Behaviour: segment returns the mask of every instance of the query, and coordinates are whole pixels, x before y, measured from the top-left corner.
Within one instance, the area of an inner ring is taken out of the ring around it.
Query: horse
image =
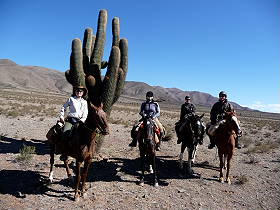
[[[156,154],[156,148],[155,135],[159,135],[155,132],[157,127],[156,127],[155,123],[152,119],[151,116],[147,115],[142,118],[143,122],[140,127],[139,133],[140,137],[138,138],[139,144],[140,157],[141,161],[140,162],[141,173],[140,180],[140,186],[144,186],[144,175],[146,166],[149,166],[149,172],[153,174],[153,179],[155,188],[156,187],[158,187],[158,182],[155,164]]]
[[[182,124],[179,132],[182,139],[181,150],[179,156],[179,167],[182,171],[183,169],[183,159],[185,148],[188,147],[188,159],[186,172],[188,177],[195,177],[195,175],[191,167],[194,162],[198,144],[202,144],[203,142],[204,135],[205,131],[205,127],[202,120],[204,114],[200,115],[202,116],[195,115],[191,115],[188,120],[187,120]]]
[[[62,141],[62,131],[56,135],[51,135],[52,131],[54,131],[54,127],[50,129],[47,135],[47,138],[50,145],[50,170],[49,177],[50,184],[53,180],[54,154],[62,154],[66,156],[70,156],[76,159],[76,178],[74,194],[74,200],[79,200],[80,195],[82,196],[86,196],[85,188],[85,184],[88,172],[89,167],[92,161],[93,156],[96,149],[96,136],[98,129],[103,136],[109,134],[109,129],[106,114],[103,110],[102,103],[100,106],[96,106],[90,103],[89,108],[88,116],[85,122],[80,124],[73,132],[69,140],[68,138],[67,141],[68,142]],[[71,179],[72,177],[70,171],[68,163],[68,157],[64,160],[64,163],[68,178]],[[84,164],[83,170],[81,173],[81,166],[83,162]]]
[[[223,183],[224,181],[223,172],[223,168],[226,168],[226,182],[231,185],[231,181],[229,177],[229,173],[231,164],[231,162],[234,152],[236,140],[237,136],[242,134],[239,124],[238,120],[234,111],[230,111],[232,112],[226,112],[224,116],[224,119],[215,132],[213,136],[215,143],[218,149],[219,160],[220,164],[220,172],[219,181]]]

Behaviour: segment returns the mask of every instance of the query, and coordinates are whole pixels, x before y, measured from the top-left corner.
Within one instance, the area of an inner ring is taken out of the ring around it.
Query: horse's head
[[[242,133],[239,123],[239,121],[236,116],[236,112],[234,111],[230,111],[232,112],[226,112],[224,118],[226,122],[230,129],[234,131],[237,135],[242,135]]]
[[[192,118],[191,119],[191,124],[194,136],[197,138],[202,138],[204,133],[204,126],[202,120],[202,119],[204,115],[203,113],[201,116],[195,115],[194,114]]]
[[[154,133],[154,122],[151,117],[147,116],[146,115],[143,119],[143,125],[142,134],[144,139],[148,139],[152,140],[153,139],[155,134]]]
[[[88,115],[87,120],[88,125],[92,128],[97,128],[100,130],[101,134],[105,135],[109,134],[109,128],[107,118],[107,116],[103,109],[103,105],[101,104],[100,106],[96,106],[90,103],[89,107],[89,111]]]

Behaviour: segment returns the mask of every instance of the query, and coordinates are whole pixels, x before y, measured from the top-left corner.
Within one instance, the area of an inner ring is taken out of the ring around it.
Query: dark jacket
[[[185,103],[181,105],[180,121],[184,121],[185,120],[185,116],[189,114],[194,114],[196,110],[196,108],[194,104],[190,103]]]
[[[217,116],[226,112],[228,112],[233,111],[233,107],[227,100],[226,98],[223,102],[221,101],[216,102],[212,107],[210,114],[210,116],[211,124],[215,124],[217,121]]]

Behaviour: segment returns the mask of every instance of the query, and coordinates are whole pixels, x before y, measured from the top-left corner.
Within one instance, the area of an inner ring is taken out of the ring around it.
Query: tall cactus
[[[120,29],[119,18],[115,17],[112,21],[112,36],[113,34],[112,46],[109,61],[103,61],[103,57],[106,37],[107,14],[107,10],[100,10],[98,20],[97,32],[95,37],[91,28],[87,28],[84,33],[83,43],[77,38],[72,41],[72,52],[70,58],[70,70],[66,71],[65,74],[67,81],[73,86],[86,86],[88,90],[88,101],[97,106],[103,104],[103,109],[109,116],[113,105],[118,99],[123,88],[128,68],[128,43],[127,39],[120,39]],[[101,69],[108,68],[103,80],[101,74]],[[103,140],[101,138],[98,143],[100,148],[100,146]]]

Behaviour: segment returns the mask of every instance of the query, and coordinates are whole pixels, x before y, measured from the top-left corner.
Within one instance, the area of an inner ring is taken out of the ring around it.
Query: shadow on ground
[[[24,146],[22,145],[30,146],[34,146],[36,149],[36,154],[41,155],[49,154],[49,145],[48,145],[46,140],[38,140],[34,139],[28,140],[24,139],[8,138],[10,137],[1,136],[0,143],[0,154],[11,153],[19,153],[19,150]]]

